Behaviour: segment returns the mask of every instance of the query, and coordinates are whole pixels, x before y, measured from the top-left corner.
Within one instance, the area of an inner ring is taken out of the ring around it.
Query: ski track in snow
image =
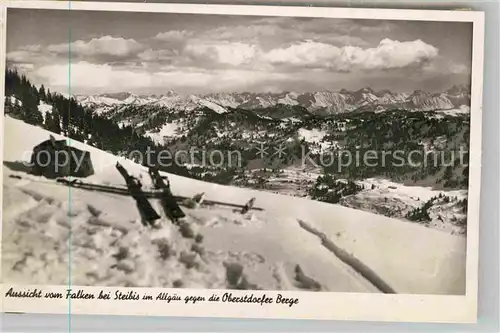
[[[250,197],[257,197],[256,205],[266,209],[242,215],[227,207],[204,206],[194,209],[183,208],[194,233],[203,235],[202,242],[184,237],[180,229],[166,219],[157,200],[151,200],[153,206],[162,216],[162,229],[150,229],[143,226],[132,198],[65,187],[43,178],[30,176],[22,180],[8,177],[13,174],[27,176],[4,163],[3,172],[3,282],[26,284],[68,284],[68,264],[71,259],[71,284],[76,285],[146,287],[166,287],[328,291],[349,292],[382,292],[356,266],[325,245],[324,239],[334,240],[337,247],[371,269],[381,279],[400,293],[463,293],[465,286],[465,239],[415,225],[339,206],[326,204],[305,199],[207,183],[169,174],[173,190],[176,195],[191,196],[204,191],[207,199],[244,204]],[[132,175],[141,176],[144,186],[151,185],[145,169],[133,163],[72,140],[71,145],[90,151],[96,174],[84,180],[93,183],[125,184],[114,165],[118,160]],[[33,146],[48,138],[49,133],[6,116],[5,141],[16,143],[4,147],[4,160],[11,163],[22,161]],[[307,221],[310,227],[321,232],[322,237],[303,228],[296,219]],[[19,134],[29,132],[30,136]]]
[[[299,225],[305,230],[317,236],[321,239],[323,245],[333,253],[341,260],[354,269],[369,281],[381,291],[385,293],[389,293],[394,294],[395,292],[393,288],[388,285],[385,281],[372,270],[358,259],[352,255],[340,248],[331,240],[323,233],[315,229],[307,224],[306,222],[299,220]]]

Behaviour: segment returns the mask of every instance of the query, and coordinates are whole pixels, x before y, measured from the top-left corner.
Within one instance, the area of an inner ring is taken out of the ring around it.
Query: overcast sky
[[[466,23],[327,19],[171,14],[9,9],[7,19],[7,66],[15,66],[34,82],[61,92],[77,94],[90,94],[127,91],[143,94],[160,94],[172,89],[181,93],[197,93],[245,91],[287,91],[352,90],[369,86],[376,90],[409,91],[419,89],[430,91],[442,91],[456,84],[468,84],[470,80],[472,41],[472,23]]]

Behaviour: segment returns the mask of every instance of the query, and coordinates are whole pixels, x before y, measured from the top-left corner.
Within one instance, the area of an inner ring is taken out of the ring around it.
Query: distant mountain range
[[[172,90],[160,95],[138,95],[126,92],[118,93],[111,93],[86,96],[80,95],[76,98],[82,105],[93,108],[98,112],[103,112],[120,105],[141,105],[156,106],[168,109],[190,111],[202,107],[207,107],[218,113],[224,113],[234,109],[256,110],[280,105],[289,106],[299,106],[314,114],[325,115],[349,112],[373,111],[378,112],[397,109],[413,111],[422,111],[463,109],[470,105],[470,86],[456,85],[445,91],[434,93],[418,90],[408,93],[395,93],[388,90],[375,91],[368,87],[353,91],[343,89],[337,92],[327,91],[322,91],[307,93],[288,92],[278,93],[252,93],[248,92],[236,93],[217,93],[202,95],[181,95]]]

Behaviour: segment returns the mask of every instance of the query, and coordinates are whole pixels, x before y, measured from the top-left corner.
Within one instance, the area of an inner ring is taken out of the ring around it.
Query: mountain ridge
[[[393,92],[387,89],[376,91],[369,87],[364,87],[354,91],[343,89],[339,91],[332,91],[326,90],[314,92],[301,92],[286,91],[278,93],[255,93],[251,92],[196,94],[180,94],[170,89],[164,94],[159,94],[142,95],[129,92],[111,93],[106,93],[94,95],[76,95],[77,101],[84,106],[92,108],[99,112],[120,105],[146,105],[190,111],[200,107],[207,107],[218,113],[224,113],[232,109],[249,109],[249,110],[273,107],[278,105],[301,106],[313,114],[328,115],[356,111],[379,111],[398,109],[417,111],[448,110],[470,105],[470,87],[466,85],[454,85],[450,88],[441,92],[429,92],[421,90],[415,90],[411,92]]]

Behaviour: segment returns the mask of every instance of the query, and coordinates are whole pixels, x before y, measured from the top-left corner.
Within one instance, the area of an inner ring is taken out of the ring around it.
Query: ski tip
[[[248,204],[251,208],[255,202],[256,198],[254,197],[253,197],[247,202],[247,206]]]
[[[157,220],[153,220],[155,221],[150,222],[150,226],[154,229],[160,229],[162,228],[162,224],[161,221]]]
[[[205,196],[205,192],[200,192],[202,193],[198,193],[194,195],[192,199],[196,202],[199,203],[203,200]]]

